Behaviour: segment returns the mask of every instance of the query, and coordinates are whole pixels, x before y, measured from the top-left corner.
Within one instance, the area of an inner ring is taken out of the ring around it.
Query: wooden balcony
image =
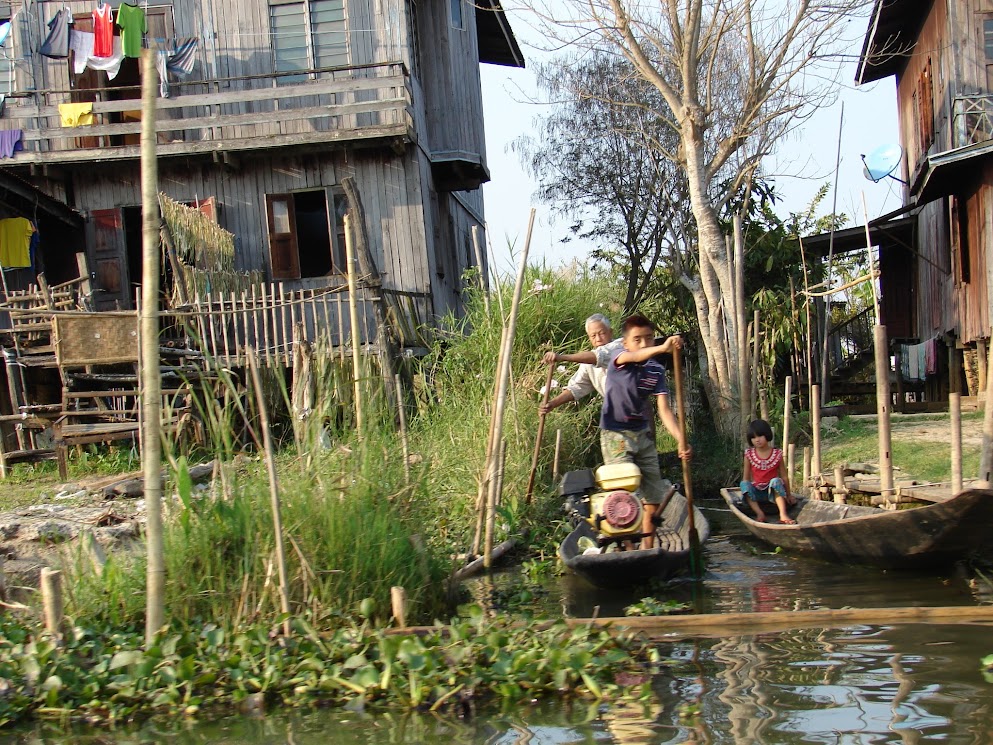
[[[169,97],[156,99],[157,152],[159,156],[222,155],[228,153],[294,146],[397,144],[415,141],[410,78],[402,62],[371,65],[229,79],[171,83]],[[71,102],[70,91],[41,91],[8,98],[5,116],[8,128],[22,128],[24,149],[3,165],[58,164],[136,159],[140,157],[141,104],[137,88],[109,88],[74,92],[77,101],[81,94],[93,94],[98,100],[93,102],[94,125],[62,127],[57,104]]]

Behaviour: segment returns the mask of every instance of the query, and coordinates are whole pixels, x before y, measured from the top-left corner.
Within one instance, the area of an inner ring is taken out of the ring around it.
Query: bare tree
[[[762,160],[786,134],[832,97],[846,22],[864,6],[863,0],[694,0],[636,3],[629,0],[558,0],[554,6],[538,5],[542,0],[523,0],[535,13],[545,37],[587,48],[608,46],[626,59],[639,77],[655,88],[667,105],[667,122],[677,137],[677,151],[669,153],[685,175],[695,231],[695,263],[684,267],[680,279],[693,296],[699,329],[701,362],[713,416],[719,429],[730,435],[736,431],[739,392],[737,322],[724,300],[734,296],[732,261],[718,217],[722,208],[752,180]]]
[[[630,63],[614,54],[598,51],[584,58],[562,57],[538,68],[537,77],[542,98],[554,106],[552,113],[540,120],[536,134],[519,138],[512,145],[539,183],[537,196],[574,221],[570,229],[575,236],[595,242],[592,257],[622,277],[625,285],[624,310],[629,313],[642,303],[660,267],[671,273],[686,262],[692,218],[687,205],[686,178],[669,153],[675,152],[679,140],[660,111],[668,108],[656,89],[635,73]]]

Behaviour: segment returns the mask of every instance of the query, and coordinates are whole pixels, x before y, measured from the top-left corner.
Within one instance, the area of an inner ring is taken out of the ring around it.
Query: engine
[[[602,466],[595,473],[588,469],[570,472],[563,477],[560,487],[560,493],[565,499],[565,509],[573,519],[586,521],[598,532],[598,543],[602,546],[625,540],[637,540],[641,537],[643,508],[641,500],[637,493],[641,480],[640,470],[634,464],[620,463]]]

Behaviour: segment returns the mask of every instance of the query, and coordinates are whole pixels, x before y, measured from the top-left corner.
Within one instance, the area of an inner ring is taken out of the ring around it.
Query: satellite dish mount
[[[888,144],[879,147],[872,151],[868,156],[863,154],[860,156],[864,165],[863,174],[865,178],[876,183],[887,177],[891,178],[907,186],[907,182],[892,174],[900,166],[903,156],[903,148],[898,144]]]

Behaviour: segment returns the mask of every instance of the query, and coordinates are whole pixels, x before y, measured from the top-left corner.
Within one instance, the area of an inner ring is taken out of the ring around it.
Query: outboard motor
[[[638,541],[641,537],[643,506],[637,491],[641,481],[641,473],[636,465],[628,463],[618,463],[599,467],[595,474],[590,469],[568,472],[562,479],[559,490],[565,501],[565,509],[574,522],[585,521],[597,531],[597,541],[601,548],[613,543],[621,544],[626,541]]]

